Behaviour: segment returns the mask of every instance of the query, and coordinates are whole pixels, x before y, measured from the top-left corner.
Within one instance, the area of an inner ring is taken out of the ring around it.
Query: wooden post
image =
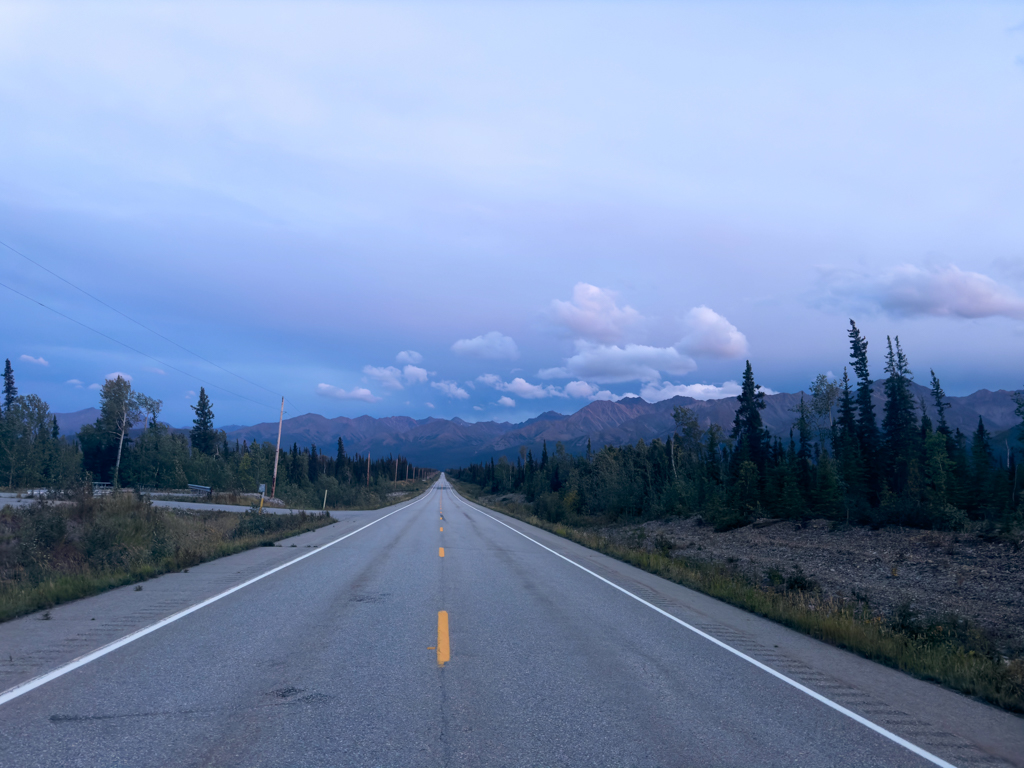
[[[325,490],[324,501],[323,503],[322,512],[324,512],[326,508],[326,504],[327,494],[328,492],[326,488]]]
[[[276,483],[278,471],[278,467],[280,452],[280,446],[283,422],[284,402],[284,398],[282,395],[281,411],[279,421],[279,428],[277,440],[277,450],[275,456],[274,472],[271,498],[275,498],[276,490]]]

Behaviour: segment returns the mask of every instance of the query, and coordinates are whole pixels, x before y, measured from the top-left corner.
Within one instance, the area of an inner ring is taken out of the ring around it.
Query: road
[[[147,582],[142,592],[129,587],[0,626],[0,687],[14,686],[0,697],[0,766],[838,766],[1021,765],[1024,757],[1022,720],[830,647],[463,500],[442,479],[414,502],[365,513],[340,513],[340,522],[275,548],[262,548]],[[67,666],[65,662],[127,634],[128,638]]]

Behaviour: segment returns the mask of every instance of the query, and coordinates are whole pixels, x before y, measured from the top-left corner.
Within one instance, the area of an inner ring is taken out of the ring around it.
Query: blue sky
[[[139,327],[15,254],[0,247],[0,281],[158,360],[131,351],[1,288],[2,356],[11,357],[22,392],[38,392],[59,412],[97,404],[95,386],[117,371],[163,402],[166,420],[186,425],[201,382],[208,382],[219,424],[274,420],[281,393],[289,414],[450,416],[517,421],[549,409],[572,412],[596,397],[730,394],[748,357],[760,382],[774,391],[794,391],[847,363],[846,324],[854,316],[869,339],[872,367],[880,373],[885,334],[899,335],[919,381],[934,367],[951,394],[1024,385],[1024,3],[379,3],[339,3],[0,3],[0,240],[164,336],[242,378],[228,374]]]

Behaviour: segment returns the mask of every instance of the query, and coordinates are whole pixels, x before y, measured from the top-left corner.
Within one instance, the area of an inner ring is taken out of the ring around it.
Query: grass
[[[128,493],[94,498],[81,498],[69,504],[38,503],[28,508],[0,508],[0,622],[170,572],[259,546],[272,546],[276,540],[312,530],[334,522],[328,515],[213,512],[195,512],[155,507]]]
[[[928,681],[935,682],[1016,713],[1024,713],[1024,658],[1006,659],[1000,656],[978,631],[952,617],[944,622],[924,624],[907,615],[888,622],[855,605],[822,596],[819,592],[785,587],[765,588],[727,565],[670,556],[664,548],[651,552],[639,547],[623,546],[584,528],[545,521],[535,516],[528,504],[501,504],[491,499],[482,502],[480,487],[451,480],[461,493],[488,507],[679,584],[774,621],[818,639]]]

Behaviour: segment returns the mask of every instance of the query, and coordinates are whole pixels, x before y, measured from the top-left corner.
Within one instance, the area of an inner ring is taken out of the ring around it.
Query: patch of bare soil
[[[1024,548],[1000,541],[985,541],[974,535],[909,529],[834,528],[830,521],[818,520],[803,523],[763,521],[731,531],[716,533],[697,516],[686,520],[656,521],[630,526],[614,526],[601,529],[602,534],[622,545],[668,549],[673,556],[728,563],[762,584],[789,578],[800,571],[828,596],[865,603],[878,613],[890,618],[908,607],[923,619],[942,619],[952,614],[967,620],[985,632],[1006,654],[1017,656],[1024,652]]]

